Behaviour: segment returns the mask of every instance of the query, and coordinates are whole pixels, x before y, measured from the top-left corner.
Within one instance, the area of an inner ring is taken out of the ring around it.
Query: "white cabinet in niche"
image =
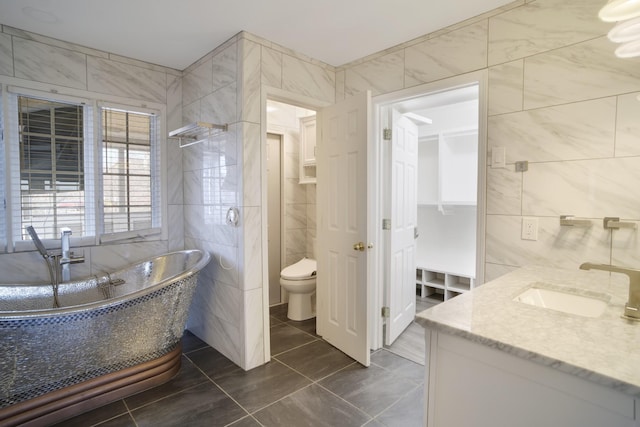
[[[416,270],[416,285],[420,292],[420,297],[424,298],[428,297],[445,301],[459,294],[469,291],[475,287],[475,281],[474,277],[457,274],[418,267]]]
[[[426,206],[436,206],[444,214],[450,207],[463,206],[475,206],[477,202],[478,143],[478,129],[460,129],[441,132],[436,135],[421,137],[419,145],[418,198],[418,204]]]
[[[306,117],[300,118],[300,157],[299,184],[305,184],[316,183],[316,116],[308,116]]]

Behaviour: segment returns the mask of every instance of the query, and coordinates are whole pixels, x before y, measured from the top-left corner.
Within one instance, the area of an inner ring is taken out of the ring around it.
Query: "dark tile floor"
[[[271,337],[272,359],[270,363],[246,372],[241,369],[189,332],[183,338],[183,359],[181,372],[168,383],[95,410],[59,424],[61,426],[141,427],[148,426],[231,426],[238,427],[261,426],[399,426],[406,427],[422,425],[424,367],[383,349],[372,353],[370,368],[363,367],[315,335],[315,320],[300,322],[289,321],[286,317],[286,305],[271,309]]]

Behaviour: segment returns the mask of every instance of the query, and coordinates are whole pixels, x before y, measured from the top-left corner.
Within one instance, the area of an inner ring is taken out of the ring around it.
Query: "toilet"
[[[305,257],[296,263],[284,268],[281,272],[280,283],[283,288],[288,291],[289,295],[288,310],[287,317],[292,320],[299,321],[310,319],[315,317],[315,305],[313,300],[315,296],[316,284],[316,272],[317,264],[316,260]]]

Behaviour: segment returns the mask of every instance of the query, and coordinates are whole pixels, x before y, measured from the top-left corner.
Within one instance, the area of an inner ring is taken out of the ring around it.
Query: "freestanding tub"
[[[180,368],[182,337],[188,310],[196,285],[198,272],[210,261],[208,253],[197,250],[187,250],[168,254],[136,264],[113,273],[60,284],[58,292],[59,307],[54,309],[52,285],[0,285],[0,426],[26,425],[31,426],[48,425],[162,383],[173,377]]]

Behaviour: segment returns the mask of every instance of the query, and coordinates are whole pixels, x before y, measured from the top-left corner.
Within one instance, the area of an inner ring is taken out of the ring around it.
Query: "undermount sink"
[[[604,311],[607,306],[607,302],[603,300],[596,298],[568,293],[556,290],[537,287],[534,286],[527,289],[515,297],[514,301],[575,315],[594,318],[599,317]]]

